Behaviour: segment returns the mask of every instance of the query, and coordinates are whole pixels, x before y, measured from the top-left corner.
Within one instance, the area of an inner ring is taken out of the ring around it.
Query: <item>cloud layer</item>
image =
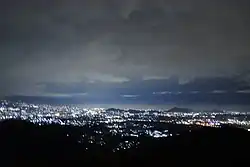
[[[122,2],[113,0],[91,0],[87,1],[73,0],[69,1],[65,0],[58,1],[54,0],[25,0],[21,1],[15,0],[2,0],[0,9],[1,13],[0,44],[0,62],[1,80],[0,95],[22,94],[27,95],[39,95],[56,92],[58,90],[65,89],[60,93],[84,93],[94,90],[105,96],[109,95],[112,87],[115,92],[117,85],[124,86],[123,95],[145,93],[144,88],[148,92],[154,92],[175,91],[175,89],[188,89],[188,91],[209,91],[236,90],[246,82],[249,69],[250,55],[250,28],[249,9],[250,4],[248,0],[201,0],[157,0],[153,1],[147,0],[130,0]],[[171,90],[167,90],[164,79],[178,76],[178,82],[171,83]],[[212,78],[216,80],[202,85],[202,78]],[[229,82],[217,83],[218,76]],[[242,82],[238,82],[238,77],[241,73],[245,75],[241,77]],[[199,83],[193,83],[197,78],[201,78]],[[148,83],[155,85],[152,90]],[[148,82],[140,81],[147,78]],[[47,87],[42,90],[41,85]],[[142,92],[134,92],[135,89]]]

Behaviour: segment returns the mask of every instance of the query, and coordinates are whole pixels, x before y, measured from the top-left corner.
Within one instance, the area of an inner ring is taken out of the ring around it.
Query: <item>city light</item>
[[[2,101],[0,108],[0,120],[13,119],[18,119],[30,121],[39,125],[52,124],[79,126],[104,124],[106,128],[108,128],[110,133],[114,135],[121,134],[125,136],[137,137],[141,135],[145,135],[156,138],[163,137],[169,137],[173,135],[166,129],[153,129],[155,123],[164,125],[169,123],[174,124],[186,125],[201,126],[216,127],[218,128],[225,124],[233,125],[244,128],[250,131],[250,114],[233,111],[219,111],[215,112],[207,111],[198,111],[194,112],[189,110],[186,112],[181,109],[180,111],[176,107],[173,113],[172,110],[144,110],[122,109],[117,109],[113,108],[108,109],[102,108],[83,108],[75,106],[69,106],[65,105],[61,106],[44,105],[40,104],[38,105],[22,103],[15,103],[6,101]],[[97,134],[104,134],[99,130],[94,132]]]

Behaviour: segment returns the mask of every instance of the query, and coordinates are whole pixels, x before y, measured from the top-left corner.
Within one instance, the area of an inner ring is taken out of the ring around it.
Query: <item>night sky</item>
[[[4,0],[0,0],[1,23],[0,30],[0,71],[1,77],[0,96],[16,96],[20,97],[27,96],[48,98],[67,99],[81,103],[87,102],[131,103],[203,102],[214,103],[249,103],[250,91],[250,0],[244,0],[125,0]]]

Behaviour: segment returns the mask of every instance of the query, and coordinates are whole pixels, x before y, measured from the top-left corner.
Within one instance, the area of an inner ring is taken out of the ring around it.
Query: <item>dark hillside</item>
[[[137,164],[141,166],[145,165],[172,166],[194,165],[205,166],[210,164],[214,166],[221,164],[225,166],[228,164],[237,166],[247,160],[249,147],[250,133],[244,130],[230,127],[224,127],[219,129],[209,128],[202,128],[184,132],[184,133],[174,137],[157,139],[145,137],[135,139],[141,143],[136,147],[132,147],[129,149],[113,152],[112,149],[119,140],[125,140],[118,136],[112,136],[107,134],[105,138],[107,142],[105,146],[90,144],[86,141],[79,143],[79,139],[82,134],[91,133],[91,129],[56,125],[47,125],[39,126],[28,122],[16,120],[8,120],[0,123],[1,163],[11,166],[100,166],[129,166]],[[125,139],[130,141],[130,138]]]

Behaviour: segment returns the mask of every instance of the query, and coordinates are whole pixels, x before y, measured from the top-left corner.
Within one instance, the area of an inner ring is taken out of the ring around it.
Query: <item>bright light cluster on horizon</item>
[[[219,127],[224,124],[228,124],[235,125],[249,129],[250,125],[250,113],[244,113],[233,111],[208,111],[206,112],[202,111],[198,112],[188,109],[162,110],[155,110],[149,109],[145,110],[123,109],[108,108],[110,109],[94,107],[96,108],[84,108],[77,106],[71,106],[63,105],[59,106],[43,105],[38,105],[23,103],[14,103],[2,100],[0,108],[0,120],[13,119],[20,119],[29,121],[40,125],[56,123],[57,124],[63,125],[84,126],[88,124],[104,124],[110,129],[110,133],[137,137],[140,134],[145,134],[154,137],[166,137],[171,136],[170,132],[155,130],[150,130],[150,127],[155,123],[168,124],[193,125],[200,126]],[[131,124],[131,129],[136,128],[136,131],[132,130],[130,131],[124,130]],[[143,126],[138,125],[138,123],[142,124]]]

